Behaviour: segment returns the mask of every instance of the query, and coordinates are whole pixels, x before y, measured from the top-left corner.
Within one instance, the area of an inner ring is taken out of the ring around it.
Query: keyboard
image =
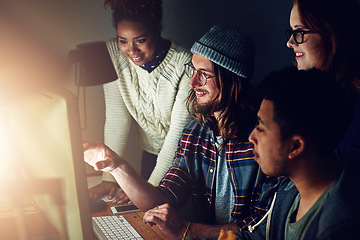
[[[120,215],[114,215],[112,216],[108,216],[92,217],[93,227],[95,234],[99,240],[122,239],[130,240],[131,239],[137,240],[139,239],[143,239],[139,233],[135,229],[128,221],[124,216]]]

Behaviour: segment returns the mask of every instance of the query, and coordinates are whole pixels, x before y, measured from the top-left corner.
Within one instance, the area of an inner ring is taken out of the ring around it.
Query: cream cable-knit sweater
[[[174,156],[180,136],[185,125],[191,118],[186,109],[186,105],[185,101],[190,89],[189,84],[190,79],[184,74],[184,64],[191,61],[191,53],[184,48],[172,43],[170,48],[165,58],[159,66],[149,73],[144,69],[136,65],[125,56],[118,48],[117,39],[112,39],[106,44],[118,75],[117,80],[104,85],[106,119],[104,133],[105,144],[122,157],[126,146],[131,124],[133,118],[137,124],[137,142],[141,148],[150,153],[158,155],[156,165],[148,181],[153,185],[157,185],[168,170],[172,164]],[[102,179],[105,181],[115,181],[111,174],[105,172]]]

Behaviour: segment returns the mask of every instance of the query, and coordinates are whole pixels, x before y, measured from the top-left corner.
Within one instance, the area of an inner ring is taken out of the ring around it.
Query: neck
[[[301,197],[298,211],[297,215],[296,220],[299,220],[315,203],[318,199],[330,185],[332,183],[337,180],[340,174],[340,169],[335,156],[331,156],[320,160],[318,159],[308,159],[306,162],[310,164],[303,164],[294,168],[297,171],[291,175],[290,179],[293,181],[297,188]],[[315,164],[317,163],[327,163],[325,164]]]

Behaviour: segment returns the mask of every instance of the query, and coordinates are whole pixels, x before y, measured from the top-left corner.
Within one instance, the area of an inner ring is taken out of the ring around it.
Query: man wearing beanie
[[[122,159],[102,143],[84,143],[85,161],[94,167],[111,173],[133,203],[145,213],[143,221],[151,225],[156,224],[165,234],[174,239],[197,238],[214,238],[218,236],[221,229],[230,230],[237,232],[248,224],[256,222],[267,210],[269,206],[267,195],[259,197],[257,193],[269,193],[267,186],[273,186],[279,182],[279,178],[268,178],[260,173],[258,165],[254,160],[253,145],[247,140],[257,120],[256,114],[259,102],[255,97],[250,81],[254,68],[255,47],[252,38],[243,32],[240,28],[230,25],[215,25],[192,46],[193,57],[191,62],[185,64],[186,73],[191,77],[190,85],[192,89],[186,101],[189,112],[193,109],[195,119],[187,124],[182,134],[174,159],[174,163],[156,188],[140,178],[126,161]],[[175,211],[184,205],[191,197],[193,206],[193,223],[187,222],[179,218]],[[107,157],[99,159],[98,155]]]

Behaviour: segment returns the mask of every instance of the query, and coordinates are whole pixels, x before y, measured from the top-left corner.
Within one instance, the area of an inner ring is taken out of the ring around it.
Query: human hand
[[[105,195],[106,194],[108,194],[108,199],[115,203],[119,204],[124,203],[130,203],[130,199],[127,196],[124,191],[121,190],[121,191],[116,194],[119,188],[118,184],[115,182],[104,181],[99,184],[93,187],[88,190],[89,195],[89,199],[97,199]]]
[[[108,194],[108,198],[109,200],[113,199],[116,192],[119,187],[117,183],[116,182],[102,181],[101,183],[93,187],[88,190],[90,200],[91,199],[97,199],[105,195],[106,194]]]
[[[98,141],[91,143],[87,142],[83,142],[84,161],[93,167],[97,171],[101,170],[102,171],[106,172],[110,172],[114,170],[120,163],[122,159],[113,151],[103,143]]]
[[[129,198],[124,191],[121,191],[117,194],[116,194],[112,201],[114,203],[119,204],[123,204],[127,203],[127,204],[131,203],[131,202]]]
[[[143,219],[144,223],[148,223],[150,226],[157,225],[160,230],[166,235],[174,239],[181,239],[184,233],[188,223],[180,219],[177,215],[175,211],[170,205],[166,203],[149,210],[145,213]]]

